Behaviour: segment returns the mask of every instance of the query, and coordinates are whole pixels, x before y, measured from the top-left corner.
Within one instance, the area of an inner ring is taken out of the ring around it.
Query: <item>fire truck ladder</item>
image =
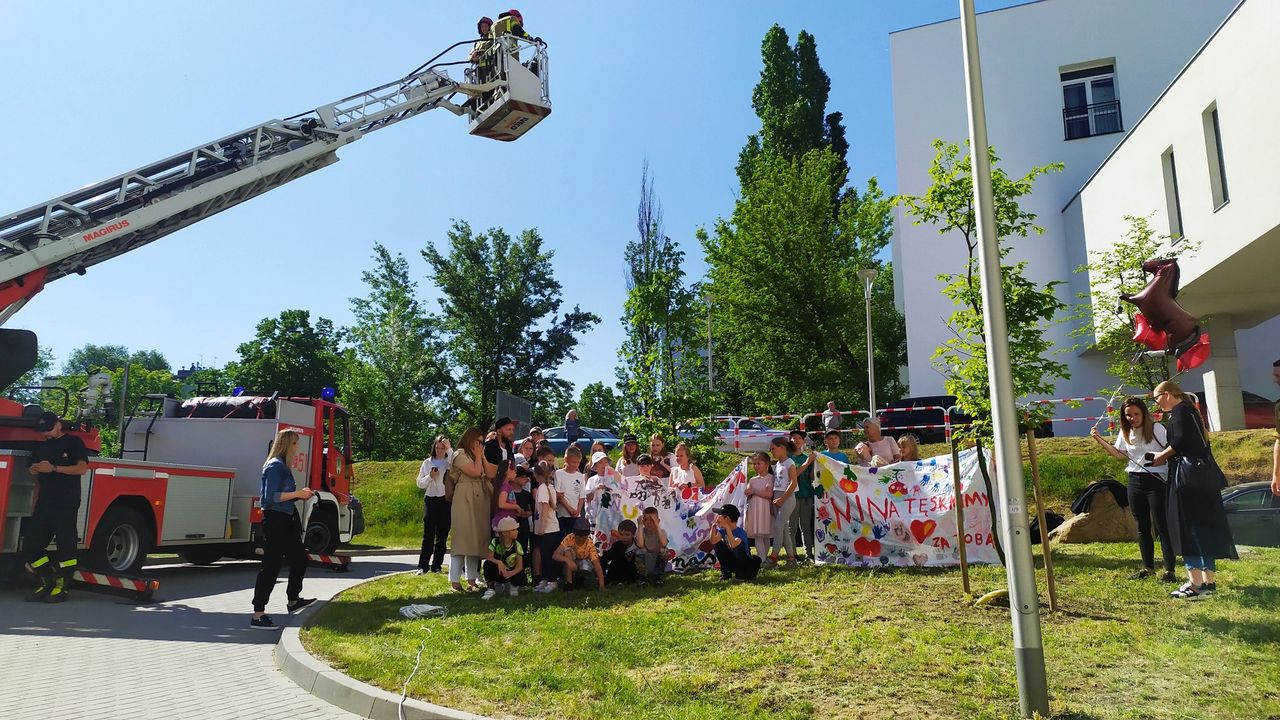
[[[483,84],[455,83],[434,61],[456,47],[471,44],[470,40],[455,44],[406,77],[283,120],[271,120],[7,216],[0,218],[0,326],[48,282],[73,273],[82,274],[91,266],[144,245],[337,161],[336,150],[372,132],[440,107],[462,116],[467,110],[451,101],[458,94],[474,97],[505,87],[505,76]]]

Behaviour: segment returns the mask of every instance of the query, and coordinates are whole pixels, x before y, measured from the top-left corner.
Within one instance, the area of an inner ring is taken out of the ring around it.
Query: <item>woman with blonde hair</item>
[[[461,579],[465,573],[469,589],[477,589],[480,576],[480,562],[486,556],[490,537],[490,515],[492,483],[487,480],[483,449],[483,433],[479,428],[471,427],[463,433],[451,460],[451,473],[454,480],[451,496],[451,517],[452,533],[449,575],[451,587],[456,591],[462,591]]]
[[[1176,599],[1198,600],[1216,592],[1215,572],[1217,559],[1238,559],[1223,506],[1221,490],[1225,485],[1225,478],[1212,458],[1205,430],[1197,409],[1176,382],[1164,381],[1153,392],[1156,404],[1169,415],[1167,431],[1169,443],[1167,448],[1152,456],[1152,463],[1157,466],[1171,460],[1167,515],[1170,535],[1175,551],[1183,555],[1189,581],[1169,595]]]
[[[281,629],[264,611],[278,577],[282,562],[287,559],[290,566],[287,588],[287,609],[291,614],[313,603],[314,599],[300,597],[307,563],[307,554],[302,541],[302,527],[293,501],[307,501],[314,495],[309,487],[297,488],[291,467],[298,451],[299,434],[291,430],[280,430],[275,437],[263,466],[259,502],[263,512],[262,532],[263,536],[263,553],[252,602],[254,610],[249,627],[268,631]]]
[[[571,408],[566,414],[564,422],[565,435],[569,446],[575,445],[583,436],[577,410]]]
[[[1141,579],[1154,575],[1154,543],[1152,537],[1152,517],[1154,513],[1156,533],[1160,540],[1164,566],[1163,581],[1176,582],[1174,571],[1176,556],[1169,533],[1166,513],[1167,497],[1168,465],[1163,462],[1157,465],[1147,458],[1162,452],[1168,447],[1166,428],[1154,422],[1144,400],[1136,397],[1128,397],[1121,403],[1119,419],[1120,430],[1112,446],[1103,438],[1096,427],[1091,431],[1091,437],[1116,459],[1127,462],[1127,486],[1129,506],[1137,523],[1139,549],[1144,566],[1129,579]]]
[[[692,463],[692,457],[690,449],[686,443],[677,443],[674,454],[676,461],[672,468],[669,480],[670,486],[676,489],[693,488],[701,489],[705,488],[705,482],[699,467]]]

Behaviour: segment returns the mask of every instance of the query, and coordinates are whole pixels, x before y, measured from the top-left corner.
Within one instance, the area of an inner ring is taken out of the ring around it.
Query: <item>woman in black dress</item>
[[[1167,513],[1170,534],[1175,550],[1183,556],[1188,572],[1188,582],[1170,595],[1177,599],[1202,599],[1216,591],[1215,574],[1215,559],[1238,559],[1220,494],[1225,480],[1211,457],[1205,430],[1197,409],[1176,383],[1168,380],[1155,387],[1154,398],[1158,406],[1168,414],[1168,448],[1153,457],[1156,464],[1170,460],[1170,488]]]

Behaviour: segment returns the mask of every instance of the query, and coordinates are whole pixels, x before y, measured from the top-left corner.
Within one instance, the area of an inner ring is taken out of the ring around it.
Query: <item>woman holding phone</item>
[[[1154,422],[1145,402],[1138,397],[1128,397],[1121,404],[1119,420],[1120,430],[1113,444],[1106,442],[1095,426],[1090,436],[1111,455],[1120,461],[1127,461],[1128,491],[1129,506],[1137,523],[1139,545],[1143,566],[1131,579],[1142,579],[1154,574],[1154,544],[1152,536],[1152,518],[1154,514],[1154,528],[1160,540],[1164,570],[1160,580],[1167,582],[1176,582],[1174,571],[1176,557],[1170,537],[1166,514],[1168,465],[1163,461],[1156,463],[1153,458],[1168,447],[1166,427]]]
[[[446,496],[445,480],[449,465],[451,450],[449,438],[439,434],[433,444],[431,457],[423,461],[416,480],[416,486],[424,492],[423,536],[417,574],[424,574],[428,572],[441,572],[451,523],[450,503]]]

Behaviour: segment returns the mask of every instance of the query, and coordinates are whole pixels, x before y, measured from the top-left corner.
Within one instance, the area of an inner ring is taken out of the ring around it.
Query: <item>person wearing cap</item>
[[[585,506],[594,507],[598,499],[597,495],[607,491],[609,487],[618,485],[619,478],[611,466],[607,453],[602,450],[597,450],[590,458],[590,471],[585,484]]]
[[[533,426],[529,432],[529,439],[534,442],[535,449],[543,445],[546,441],[543,429],[539,426]]]
[[[523,587],[527,584],[523,561],[524,549],[518,541],[519,523],[514,517],[504,517],[495,526],[496,536],[489,544],[486,558],[483,565],[483,575],[489,587],[482,595],[482,599],[487,600],[492,599],[498,592],[507,592],[513,597],[518,595],[518,588]]]
[[[506,477],[506,468],[514,463],[514,439],[515,423],[511,418],[503,416],[497,419],[494,424],[494,434],[484,443],[484,455],[486,476],[490,478],[493,485],[491,513],[497,510],[496,504],[501,484]]]
[[[736,505],[726,504],[712,509],[716,516],[712,532],[714,551],[720,566],[722,580],[735,579],[752,580],[758,575],[762,561],[759,556],[752,556],[749,551],[747,534],[738,524],[741,514]]]
[[[35,429],[44,434],[45,440],[31,451],[27,469],[37,476],[39,493],[32,516],[24,521],[24,557],[27,569],[39,578],[40,586],[27,597],[27,601],[62,602],[68,599],[67,588],[75,572],[78,543],[77,518],[81,500],[81,477],[88,469],[88,451],[80,438],[64,433],[62,422],[54,413],[44,412]],[[57,544],[56,563],[45,550],[54,538]]]
[[[564,539],[554,555],[554,559],[562,565],[564,573],[564,590],[570,590],[584,586],[594,572],[597,586],[601,591],[605,587],[603,567],[591,533],[591,526],[586,518],[579,517],[573,521],[572,530]]]
[[[636,462],[639,454],[639,449],[637,436],[629,433],[624,436],[622,450],[621,454],[616,464],[615,468],[621,477],[632,477],[638,475],[640,471]]]

